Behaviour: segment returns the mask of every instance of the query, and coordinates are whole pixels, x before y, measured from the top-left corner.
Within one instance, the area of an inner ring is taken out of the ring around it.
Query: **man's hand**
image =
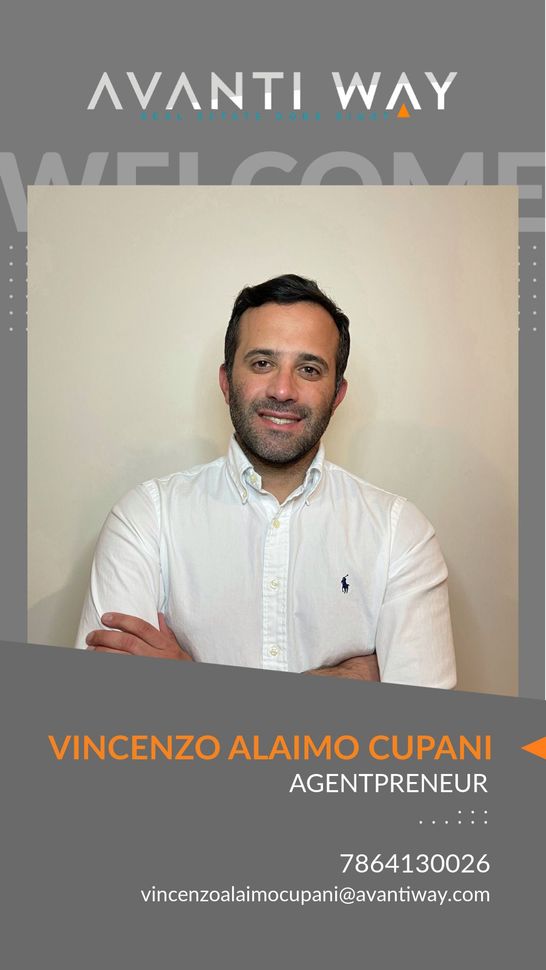
[[[350,658],[335,666],[331,667],[327,667],[306,671],[306,673],[318,676],[329,676],[353,679],[367,681],[380,681],[379,671],[376,654],[372,654]]]
[[[86,638],[86,643],[97,652],[109,652],[124,655],[132,655],[192,661],[192,657],[180,647],[173,633],[167,625],[163,614],[158,613],[159,631],[146,621],[134,616],[117,613],[105,613],[100,620],[106,626],[114,628],[110,630],[99,629],[91,632]]]

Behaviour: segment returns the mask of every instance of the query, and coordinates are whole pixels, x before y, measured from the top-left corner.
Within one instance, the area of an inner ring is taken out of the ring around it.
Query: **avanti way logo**
[[[124,111],[126,106],[169,111],[184,104],[196,112],[202,111],[203,107],[186,73],[181,73],[174,82],[167,80],[162,71],[156,71],[144,87],[133,71],[128,71],[114,83],[106,70],[99,79],[86,110],[95,110],[99,103],[109,102],[117,110]],[[339,72],[331,72],[341,109],[345,111],[351,105],[371,111],[378,108],[390,113],[401,103],[396,114],[400,118],[412,117],[408,103],[413,111],[421,111],[421,103],[406,73],[401,73],[394,83],[382,78],[382,72],[376,71],[366,86],[359,73],[355,72],[346,87]],[[285,76],[285,72],[253,72],[247,80],[255,91],[257,85],[263,86],[263,111],[272,111],[274,94],[282,93],[285,98],[288,84],[293,111],[302,110],[302,74],[296,71]],[[240,111],[244,111],[244,72],[236,72],[234,86],[230,87],[217,73],[210,72],[210,97],[204,106],[212,111],[218,111],[220,93]],[[452,70],[441,84],[432,72],[426,71],[424,76],[436,94],[436,110],[444,111],[446,94],[458,73]]]

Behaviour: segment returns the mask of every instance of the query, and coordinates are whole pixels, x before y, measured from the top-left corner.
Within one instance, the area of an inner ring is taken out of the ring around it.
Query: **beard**
[[[229,408],[232,422],[239,442],[248,456],[253,456],[274,465],[285,465],[297,462],[316,447],[329,424],[333,411],[335,396],[325,405],[318,409],[312,409],[289,402],[280,402],[274,399],[262,399],[245,404],[238,386],[229,378]],[[262,410],[272,410],[280,416],[284,413],[297,416],[300,420],[294,433],[259,426],[260,419],[258,413]]]

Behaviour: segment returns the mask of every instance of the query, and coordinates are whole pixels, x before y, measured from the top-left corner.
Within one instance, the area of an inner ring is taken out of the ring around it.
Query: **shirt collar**
[[[262,486],[261,477],[255,470],[251,462],[238,444],[233,434],[230,443],[226,461],[228,472],[244,504],[248,499],[249,486],[260,493]],[[311,495],[316,489],[322,477],[325,457],[324,448],[321,444],[317,453],[306,473],[303,484],[293,493],[293,497],[305,493],[307,503]]]

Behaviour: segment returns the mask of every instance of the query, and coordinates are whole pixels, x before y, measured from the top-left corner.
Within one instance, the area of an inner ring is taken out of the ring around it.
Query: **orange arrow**
[[[400,108],[399,112],[397,113],[397,117],[400,118],[409,118],[410,114],[407,108],[405,103],[403,103]]]
[[[545,736],[525,746],[522,746],[522,750],[526,750],[540,758],[546,759],[546,736]]]

